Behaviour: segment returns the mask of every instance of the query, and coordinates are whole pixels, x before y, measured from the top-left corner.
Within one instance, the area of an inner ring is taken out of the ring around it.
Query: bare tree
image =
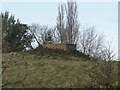
[[[111,46],[112,45],[108,44],[108,47],[104,47],[101,51],[101,59],[96,62],[96,65],[93,65],[93,68],[90,70],[92,70],[90,74],[89,72],[89,76],[93,79],[92,80],[98,84],[98,83],[102,85],[104,87],[112,87],[114,84],[118,79],[118,72],[117,74],[116,70],[118,67],[117,68],[117,63],[113,61],[115,57],[115,53],[114,53],[112,49],[111,51]]]
[[[40,29],[38,24],[32,24],[29,29],[30,29],[30,31],[33,35],[39,46],[41,45],[39,41],[37,36],[36,35],[36,31],[38,31]]]
[[[67,18],[65,19],[67,19],[66,24],[67,36],[68,38],[67,39],[69,44],[75,44],[76,42],[78,32],[79,28],[78,18],[77,7],[77,3],[75,1],[71,0],[69,0],[67,3],[66,10],[66,14]]]
[[[58,27],[54,27],[52,30],[53,34],[53,39],[54,43],[61,43],[60,33],[59,32],[57,28]]]
[[[66,35],[65,28],[64,15],[65,11],[64,13],[64,5],[62,3],[60,6],[59,4],[58,11],[57,24],[57,30],[59,31],[59,35],[61,43],[66,43],[65,41],[66,37],[65,39]]]
[[[55,41],[53,39],[55,31],[54,28],[48,28],[48,26],[42,26],[38,24],[33,24],[30,26],[30,30],[31,32],[34,36],[34,37],[40,47],[41,44],[52,43]]]
[[[87,55],[89,55],[91,57],[95,58],[99,58],[100,51],[103,46],[103,35],[98,35],[95,30],[95,29],[94,25],[93,27],[88,27],[86,28],[85,26],[81,32],[80,31],[79,38],[79,43],[80,51]]]
[[[63,5],[63,4],[58,7],[58,11],[57,24],[57,28],[60,34],[61,42],[62,43],[72,44],[76,44],[76,43],[78,40],[78,35],[79,27],[78,18],[77,7],[77,3],[75,1],[71,0],[69,0],[67,3],[67,5]],[[66,16],[65,20],[64,21],[64,16]],[[65,10],[65,15],[64,12],[64,8]]]

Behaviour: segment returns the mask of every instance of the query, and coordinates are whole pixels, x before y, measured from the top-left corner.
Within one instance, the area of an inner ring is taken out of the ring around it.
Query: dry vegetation
[[[9,61],[12,54],[12,53],[4,54],[3,55],[3,66],[4,68],[7,64],[8,66],[4,72],[3,75],[3,87],[12,88],[22,88],[20,87],[27,88],[40,88],[44,87],[49,88],[55,88],[59,87],[70,88],[77,88],[94,87],[99,83],[90,76],[92,71],[94,70],[96,74],[95,74],[98,81],[103,80],[104,80],[104,77],[98,77],[105,74],[99,69],[98,65],[96,65],[98,61],[93,61],[87,58],[85,58],[85,56],[79,53],[79,55],[70,53],[68,52],[53,50],[55,51],[48,49],[41,49],[36,49],[36,50],[27,52],[18,53],[14,53],[11,61],[9,65],[8,64]],[[117,70],[118,63],[116,62],[112,62],[114,66],[113,71],[114,72],[114,76],[110,79],[112,82],[112,86],[116,86],[118,85]],[[36,54],[32,54],[36,52],[38,50]],[[41,51],[45,50],[44,51],[44,52]],[[103,62],[101,61],[100,61],[101,63]]]

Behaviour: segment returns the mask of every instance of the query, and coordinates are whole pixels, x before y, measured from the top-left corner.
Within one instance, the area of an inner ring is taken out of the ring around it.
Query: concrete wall
[[[72,44],[43,44],[42,46],[45,48],[56,49],[60,49],[66,51],[72,50],[76,50],[76,45]]]

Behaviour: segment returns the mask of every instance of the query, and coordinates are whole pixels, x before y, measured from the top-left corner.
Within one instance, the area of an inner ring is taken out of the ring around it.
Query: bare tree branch
[[[57,30],[59,31],[60,35],[60,37],[61,43],[72,44],[76,44],[77,42],[79,29],[78,16],[77,9],[77,5],[75,1],[70,0],[67,2],[67,6],[63,5],[63,4],[58,7],[58,11],[57,24]],[[64,16],[66,16],[65,20],[64,21]]]
[[[12,54],[8,63],[2,70],[2,75],[6,69],[7,69],[13,58],[13,51]]]
[[[3,88],[8,85],[12,84],[13,85],[20,83],[23,83],[27,77],[27,73],[24,78],[15,82],[11,83],[12,82],[5,83],[7,84],[2,85]]]

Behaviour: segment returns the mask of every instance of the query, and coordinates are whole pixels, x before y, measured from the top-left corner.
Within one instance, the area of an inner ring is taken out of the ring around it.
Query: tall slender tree
[[[62,43],[72,44],[76,44],[78,39],[79,26],[78,19],[77,4],[75,1],[71,0],[70,0],[66,3],[68,4],[66,5],[61,4],[58,8],[58,12],[57,23],[57,28],[60,34],[61,42]],[[64,19],[65,15],[66,17],[64,21]]]
[[[77,36],[79,28],[78,17],[77,7],[77,3],[75,1],[71,0],[69,0],[67,3],[66,10],[66,14],[67,18],[65,19],[67,19],[66,23],[66,27],[68,38],[68,43],[71,44],[75,44],[78,37]]]
[[[60,6],[59,4],[58,11],[57,24],[57,28],[59,32],[60,36],[59,35],[61,43],[67,43],[65,41],[66,37],[65,39],[66,35],[65,28],[64,15],[65,14],[64,9],[64,5],[61,4]]]

